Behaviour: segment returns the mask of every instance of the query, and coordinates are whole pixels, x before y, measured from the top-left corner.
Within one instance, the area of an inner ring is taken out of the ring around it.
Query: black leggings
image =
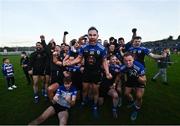
[[[14,77],[6,77],[7,86],[9,87],[13,85],[14,85],[15,81]]]
[[[29,83],[31,83],[31,76],[29,74],[27,69],[23,69],[25,75],[28,82]]]

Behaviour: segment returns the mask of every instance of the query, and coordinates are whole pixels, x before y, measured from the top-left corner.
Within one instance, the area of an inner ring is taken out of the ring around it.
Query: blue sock
[[[117,109],[118,108],[113,106],[112,109],[112,111],[116,111]]]

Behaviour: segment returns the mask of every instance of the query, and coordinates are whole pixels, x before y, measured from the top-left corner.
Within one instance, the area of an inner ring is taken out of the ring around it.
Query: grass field
[[[124,104],[119,110],[119,116],[116,120],[112,118],[111,113],[111,101],[108,99],[106,100],[104,105],[100,108],[100,118],[96,120],[92,118],[91,110],[87,107],[82,110],[75,106],[70,112],[70,116],[67,124],[180,124],[180,56],[176,55],[172,55],[172,60],[177,62],[168,68],[168,79],[169,85],[165,85],[161,84],[160,78],[157,82],[151,82],[150,79],[157,71],[157,68],[154,60],[148,58],[146,59],[147,73],[148,82],[145,90],[145,94],[143,98],[143,105],[139,115],[135,122],[131,122],[129,116],[130,112]],[[9,56],[11,62],[15,67],[15,78],[18,88],[12,91],[7,91],[7,87],[3,78],[2,73],[0,73],[0,124],[17,124],[15,125],[22,124],[27,124],[41,114],[50,103],[46,102],[42,96],[38,104],[33,104],[33,94],[32,85],[27,85],[26,83],[25,76],[19,64],[20,56]],[[56,116],[49,118],[46,122],[42,124],[49,124],[58,125],[58,120]],[[0,60],[2,63],[2,56],[0,56]]]

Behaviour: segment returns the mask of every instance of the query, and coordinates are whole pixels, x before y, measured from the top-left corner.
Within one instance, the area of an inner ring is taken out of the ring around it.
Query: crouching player
[[[65,125],[67,124],[68,116],[68,111],[72,105],[73,106],[75,104],[77,92],[75,87],[72,86],[72,82],[70,77],[67,77],[63,79],[64,84],[60,86],[59,87],[53,99],[56,103],[47,108],[40,116],[33,121],[28,124],[31,125],[35,125],[43,123],[44,121],[55,114],[57,114],[59,119],[59,125]]]
[[[116,56],[115,55],[111,55],[113,56],[110,56],[109,67],[109,72],[111,73],[112,77],[112,79],[107,79],[104,74],[102,79],[102,83],[100,85],[100,93],[99,102],[101,105],[104,101],[105,96],[106,98],[106,94],[110,96],[112,99],[112,110],[113,118],[118,118],[118,114],[117,109],[118,105],[120,105],[121,99],[121,86],[119,82],[120,80],[119,71],[120,73],[120,66],[121,65],[117,64],[117,60],[118,60]]]
[[[131,53],[127,53],[123,56],[124,64],[125,65],[121,65],[120,69],[120,73],[123,74],[125,74],[125,96],[127,97],[129,104],[128,106],[131,107],[133,107],[133,110],[131,114],[131,119],[132,121],[136,120],[139,109],[140,110],[142,103],[142,98],[144,93],[145,83],[146,85],[146,80],[145,71],[143,65],[136,61],[134,61],[134,58],[132,54]],[[131,92],[134,91],[135,91],[135,99],[133,99]]]

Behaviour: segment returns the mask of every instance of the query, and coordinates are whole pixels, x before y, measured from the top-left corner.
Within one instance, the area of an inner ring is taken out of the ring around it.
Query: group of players
[[[56,44],[53,39],[47,45],[45,41],[45,36],[41,35],[40,37],[41,41],[36,43],[36,51],[32,53],[28,59],[25,53],[22,53],[21,65],[27,68],[22,67],[25,73],[28,81],[30,84],[30,79],[27,75],[32,75],[34,98],[35,103],[39,103],[38,85],[38,81],[42,79],[43,85],[42,92],[44,97],[52,102],[52,105],[48,108],[36,119],[29,124],[39,124],[55,113],[57,113],[61,124],[66,124],[68,117],[68,109],[75,104],[76,99],[79,99],[82,107],[88,104],[92,104],[92,110],[94,118],[98,118],[99,114],[99,105],[103,103],[104,98],[108,95],[112,98],[112,114],[114,118],[118,118],[117,107],[122,105],[122,96],[127,99],[127,107],[132,108],[132,112],[130,116],[130,120],[136,120],[137,116],[142,104],[142,99],[146,85],[145,64],[144,59],[145,55],[149,56],[155,59],[167,58],[167,54],[159,55],[154,54],[148,49],[141,46],[141,37],[136,35],[136,29],[131,30],[133,33],[132,40],[126,44],[125,43],[123,38],[119,38],[117,43],[112,37],[108,43],[101,44],[98,38],[98,30],[94,27],[89,27],[87,35],[81,37],[78,41],[74,39],[70,42],[70,46],[66,44],[65,39],[68,32],[64,32],[63,42],[61,46]],[[133,90],[136,93],[134,98],[132,94]]]

